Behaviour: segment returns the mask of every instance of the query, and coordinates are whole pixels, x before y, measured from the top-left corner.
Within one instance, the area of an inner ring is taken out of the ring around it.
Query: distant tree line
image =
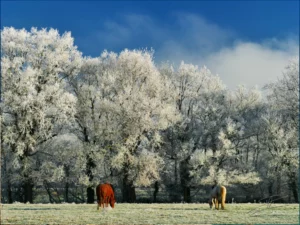
[[[211,73],[209,68],[183,63],[176,65],[166,62],[158,64],[154,63],[152,50],[124,50],[118,53],[104,51],[98,58],[84,57],[75,45],[70,33],[59,34],[57,30],[51,29],[16,29],[11,27],[1,30],[1,64],[2,86],[1,122],[2,178],[2,202],[36,202],[34,190],[38,187],[48,194],[49,202],[55,202],[53,194],[57,186],[64,190],[61,202],[69,202],[77,198],[93,204],[95,200],[95,187],[100,183],[109,182],[115,185],[121,192],[121,199],[116,201],[133,202],[137,201],[136,188],[151,187],[154,203],[162,189],[172,197],[168,201],[192,202],[195,190],[218,184],[224,185],[233,190],[239,187],[240,193],[259,193],[262,198],[276,195],[282,198],[286,195],[290,196],[289,201],[298,202],[299,152],[298,121],[299,105],[299,58],[292,59],[276,82],[266,84],[264,92],[239,86],[236,90],[228,90],[219,77]],[[74,192],[76,188],[85,189],[84,193]]]

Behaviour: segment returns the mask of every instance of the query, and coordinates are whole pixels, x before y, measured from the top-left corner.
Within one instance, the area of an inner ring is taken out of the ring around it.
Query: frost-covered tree
[[[176,106],[182,117],[182,120],[167,131],[166,136],[166,142],[168,142],[168,147],[167,157],[174,162],[170,164],[174,167],[174,183],[177,187],[180,178],[180,185],[183,193],[184,201],[190,202],[190,192],[192,176],[191,177],[190,171],[191,167],[190,162],[192,156],[195,152],[204,142],[208,145],[215,145],[215,139],[219,129],[220,129],[218,121],[224,121],[224,116],[221,112],[224,108],[222,102],[224,98],[225,90],[224,86],[218,77],[213,75],[206,67],[200,69],[196,66],[182,62],[178,69],[176,70],[166,64],[161,68],[162,72],[169,76],[177,93],[177,99]]]
[[[117,107],[114,103],[110,101],[113,94],[113,85],[112,81],[115,79],[115,75],[114,71],[116,66],[116,55],[112,52],[108,58],[105,51],[100,57],[96,58],[87,57],[83,59],[81,70],[78,76],[70,78],[72,86],[77,99],[77,103],[76,124],[73,129],[73,131],[83,143],[86,157],[86,165],[85,165],[87,185],[87,203],[94,203],[94,189],[97,184],[107,178],[110,176],[110,168],[107,163],[104,162],[105,157],[110,157],[105,153],[106,149],[110,147],[116,138],[118,138],[114,129],[116,121],[114,119],[111,115],[111,110]]]
[[[182,121],[170,129],[166,136],[169,152],[169,159],[175,160],[174,171],[175,177],[180,176],[180,182],[183,193],[183,200],[188,202],[191,201],[190,194],[190,188],[200,185],[220,183],[225,185],[240,182],[257,182],[257,174],[252,172],[251,166],[240,171],[240,167],[243,163],[238,161],[242,147],[246,143],[243,140],[254,134],[244,133],[245,127],[251,123],[249,113],[256,110],[256,108],[259,104],[259,94],[254,91],[248,93],[241,86],[235,94],[230,94],[220,80],[218,76],[215,76],[205,67],[199,70],[196,66],[182,63],[176,73],[170,68],[165,67],[161,69],[167,74],[173,75],[173,83],[178,93],[177,107],[182,115]],[[175,162],[179,162],[177,166]]]
[[[214,144],[208,148],[204,148],[204,151],[200,148],[197,154],[193,155],[193,167],[199,167],[199,163],[203,166],[193,181],[203,184],[215,185],[217,184],[230,185],[238,183],[243,184],[257,184],[260,180],[257,173],[255,172],[248,146],[249,140],[257,135],[257,131],[251,126],[254,126],[253,121],[257,120],[260,116],[260,112],[262,108],[260,94],[257,90],[247,90],[241,86],[233,93],[227,93],[227,94],[222,103],[224,110],[219,116],[224,117],[223,122],[220,121],[215,134]],[[198,170],[192,170],[191,173],[194,174]]]
[[[298,129],[299,123],[299,64],[299,57],[294,57],[296,58],[291,59],[289,63],[283,72],[283,77],[279,78],[277,82],[271,83],[265,86],[269,92],[267,97],[270,104],[272,108],[272,111],[276,111],[283,118],[283,122],[294,127],[294,128]]]
[[[78,123],[86,142],[98,146],[96,152],[88,154],[95,154],[89,156],[91,163],[89,178],[94,178],[96,171],[101,170],[94,161],[93,157],[102,154],[102,158],[106,156],[106,163],[100,165],[106,167],[100,171],[115,171],[121,178],[123,196],[123,200],[129,202],[135,201],[135,187],[140,186],[148,186],[159,178],[159,172],[162,168],[162,161],[157,154],[155,148],[159,147],[160,139],[160,135],[159,131],[165,129],[177,120],[173,91],[170,87],[168,80],[160,74],[153,62],[153,53],[149,51],[132,50],[134,51],[125,50],[118,54],[111,52],[103,52],[101,56],[97,58],[87,58],[83,65],[81,74],[80,81],[77,85],[79,96],[78,101],[79,105],[78,118]],[[105,177],[104,174],[97,179]]]
[[[147,186],[159,178],[159,170],[162,169],[161,160],[155,150],[160,145],[160,131],[166,129],[178,119],[175,106],[173,91],[168,80],[160,74],[153,62],[153,53],[148,51],[131,51],[125,50],[120,53],[117,59],[116,76],[114,83],[114,94],[113,101],[118,106],[112,114],[118,123],[116,129],[119,137],[117,154],[112,158],[112,166],[122,173],[123,199],[124,201],[131,202],[135,200],[135,192],[134,187],[139,186]]]
[[[54,137],[58,135],[61,128],[64,124],[71,122],[76,111],[75,105],[76,99],[73,94],[68,91],[68,85],[65,78],[69,76],[73,76],[79,72],[81,61],[81,53],[77,51],[70,33],[66,33],[61,36],[57,30],[52,29],[48,30],[44,29],[40,30],[33,28],[29,31],[24,29],[4,28],[1,32],[1,59],[3,94],[3,143],[9,148],[12,155],[13,164],[19,167],[21,177],[20,177],[25,195],[24,202],[33,202],[32,189],[35,181],[32,179],[33,165],[32,156],[38,153],[39,146]]]
[[[76,193],[71,191],[70,187],[77,187],[86,184],[85,173],[85,168],[86,160],[85,153],[82,142],[73,134],[66,133],[61,135],[60,135],[53,138],[44,144],[40,146],[41,150],[39,152],[36,157],[39,159],[41,159],[39,165],[39,169],[33,172],[33,177],[38,185],[44,186],[48,194],[50,202],[70,202],[71,197],[77,199],[75,200],[83,203],[84,199],[79,199]],[[63,188],[63,200],[58,198],[55,199],[53,195],[51,190],[55,190],[58,192],[56,186],[58,183],[59,187]]]
[[[155,182],[154,200],[158,191],[159,183],[168,187],[171,195],[180,193],[184,201],[191,202],[191,188],[218,184],[227,185],[238,184],[243,189],[268,191],[270,196],[275,192],[279,195],[288,192],[298,202],[298,179],[299,79],[299,58],[292,60],[279,80],[266,86],[268,91],[266,101],[262,100],[260,92],[255,89],[247,89],[241,86],[234,91],[227,90],[219,77],[214,75],[205,67],[200,68],[183,62],[175,69],[167,63],[157,68],[153,60],[153,51],[143,50],[125,50],[118,53],[104,51],[99,57],[94,58],[88,57],[82,58],[74,43],[70,33],[60,35],[57,30],[32,28],[29,32],[24,29],[4,28],[1,32],[2,103],[1,108],[2,117],[3,163],[4,178],[9,202],[13,202],[12,186],[19,187],[20,196],[14,196],[18,201],[33,202],[33,185],[44,186],[51,202],[70,201],[70,195],[79,199],[70,188],[79,185],[87,188],[87,203],[94,203],[94,187],[100,182],[108,182],[118,183],[122,190],[124,202],[135,202],[135,187],[148,187]],[[64,188],[64,199],[55,199],[50,190],[57,185]],[[287,190],[282,186],[287,183]],[[181,200],[175,197],[175,201]]]
[[[260,144],[264,149],[259,160],[259,171],[264,180],[264,185],[267,189],[268,196],[271,197],[275,195],[282,198],[286,195],[293,195],[295,202],[298,202],[298,187],[297,182],[299,157],[298,140],[298,131],[291,128],[286,129],[286,127],[282,126],[281,118],[275,117],[273,113],[266,114],[263,123],[261,123],[265,130],[260,139]]]
[[[265,117],[264,123],[260,124],[266,129],[261,141],[266,150],[264,157],[269,159],[267,164],[262,163],[262,171],[268,183],[269,195],[273,194],[272,186],[276,183],[276,195],[282,195],[282,184],[287,183],[288,189],[292,192],[295,202],[298,202],[298,181],[299,165],[298,163],[299,159],[299,117],[299,58],[297,57],[290,61],[289,65],[285,69],[283,73],[283,77],[276,82],[266,86],[269,92],[267,97],[269,110]]]

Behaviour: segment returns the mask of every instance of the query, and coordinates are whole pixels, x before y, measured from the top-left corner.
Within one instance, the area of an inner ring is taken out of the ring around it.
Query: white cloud
[[[222,28],[216,24],[212,23],[197,15],[184,13],[173,13],[172,22],[157,21],[148,16],[133,14],[122,16],[120,22],[112,21],[106,21],[103,29],[97,33],[98,44],[109,50],[116,48],[122,49],[127,48],[132,48],[135,46],[149,48],[154,47],[155,51],[155,58],[157,62],[164,61],[170,61],[178,64],[182,60],[188,63],[192,63],[201,66],[206,65],[214,73],[218,73],[221,78],[228,88],[235,88],[238,84],[243,84],[249,87],[257,85],[261,88],[267,82],[275,80],[282,75],[282,71],[292,57],[299,54],[299,44],[296,37],[289,37],[280,40],[275,37],[271,37],[258,43],[243,40],[236,32],[227,28]]]
[[[261,89],[266,83],[271,82],[282,76],[282,73],[289,60],[298,53],[299,46],[296,41],[288,43],[287,39],[282,41],[278,41],[277,45],[272,48],[267,45],[257,43],[245,42],[241,42],[230,48],[223,48],[219,51],[204,58],[205,63],[212,72],[219,74],[225,84],[230,88],[234,88],[240,84],[250,87],[258,86]],[[285,46],[285,48],[281,47]]]

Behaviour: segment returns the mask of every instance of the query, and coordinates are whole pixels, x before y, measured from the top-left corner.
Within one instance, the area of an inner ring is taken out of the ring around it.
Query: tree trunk
[[[64,200],[67,204],[69,201],[69,196],[68,198],[69,194],[69,184],[67,181],[65,184],[65,189]]]
[[[296,203],[299,203],[298,192],[297,185],[295,180],[293,180],[291,184],[291,186],[294,198]]]
[[[271,198],[273,194],[273,182],[269,182],[268,187],[269,197]]]
[[[178,164],[177,166],[178,163],[177,156],[175,156],[176,158],[175,157],[175,161],[174,165],[175,163],[174,168],[174,170],[175,182],[176,187],[178,183],[178,175],[177,168]]]
[[[51,203],[56,202],[51,194],[50,188],[47,182],[48,181],[44,181],[44,186],[48,194],[50,204]]]
[[[290,176],[289,177],[289,185],[291,190],[293,194],[294,199],[296,203],[299,203],[298,190],[298,188],[296,180],[296,176],[295,172],[292,172]]]
[[[254,149],[253,159],[254,163],[254,166],[256,170],[258,167],[258,160],[260,148],[260,143],[259,136],[257,133],[256,137],[257,145]]]
[[[93,179],[92,169],[95,168],[96,164],[94,162],[92,158],[88,153],[86,156],[87,161],[86,166],[86,174],[89,178],[90,183]],[[87,195],[87,203],[89,204],[93,204],[95,200],[94,195],[95,197],[94,187],[90,187],[92,186],[88,187],[87,187],[86,191]],[[90,143],[88,132],[86,127],[83,128],[84,142],[89,143]]]
[[[153,195],[153,201],[155,204],[157,195],[159,188],[158,181],[156,181],[154,187],[155,189]]]
[[[68,180],[69,176],[69,168],[68,166],[64,166],[64,168],[66,176],[66,180],[67,180],[65,184],[65,191],[64,196],[64,200],[67,204],[69,201],[69,184]]]
[[[183,190],[184,194],[184,199],[183,197],[184,202],[190,203],[191,202],[190,187],[186,186],[185,186]]]
[[[25,203],[30,202],[28,203],[33,203],[33,189],[34,185],[33,180],[34,179],[30,178],[30,174],[28,172],[24,172],[23,175],[24,180],[21,186],[23,190],[23,202]],[[22,170],[26,170],[25,171],[27,170],[25,169],[28,163],[28,159],[29,157],[27,154],[29,150],[28,145],[25,152],[23,156],[20,156],[20,158],[22,166]]]
[[[290,189],[289,188],[288,195],[288,203],[291,203],[291,194],[292,190]]]
[[[189,175],[188,164],[189,160],[189,156],[188,158],[180,163],[180,175],[181,185],[183,193],[183,201],[189,203],[191,202],[190,188],[189,184],[191,179]]]
[[[281,176],[279,173],[277,176],[277,190],[276,191],[278,196],[281,196]]]
[[[7,168],[6,161],[7,161],[5,157],[4,159],[4,173],[7,177],[6,176],[7,188],[7,195],[8,203],[13,203],[11,184],[10,180],[10,176],[7,170]],[[1,195],[2,197],[2,192]],[[0,159],[1,161],[1,157]],[[1,169],[0,171],[1,173]]]
[[[27,180],[26,180],[23,185],[24,195],[24,203],[31,202],[29,203],[33,203],[33,188],[34,186],[31,180],[31,179]]]
[[[94,197],[95,194],[94,189],[93,187],[88,187],[87,190],[87,203],[92,204],[93,204],[95,200]]]
[[[127,166],[125,166],[124,171],[123,184],[123,188],[122,192],[123,202],[132,203],[136,201],[136,197],[135,188],[133,184],[133,181],[129,181],[128,176],[128,172]]]
[[[81,187],[81,197],[83,200],[82,204],[83,203],[85,202],[85,197],[84,192],[85,188],[83,187]]]
[[[246,149],[246,158],[245,161],[246,159],[246,164],[248,164],[249,152],[249,143]]]
[[[12,195],[11,184],[9,180],[8,179],[7,189],[7,193],[8,203],[13,203]]]
[[[171,183],[168,187],[169,200],[172,202],[180,202],[181,200],[181,191],[179,187],[178,176],[178,160],[176,155],[175,154],[174,161],[174,183]]]
[[[18,202],[24,202],[24,198],[23,187],[24,186],[20,185],[17,187],[16,200]]]
[[[131,181],[129,184],[124,181],[123,182],[123,202],[132,203],[134,203],[136,200],[135,188],[132,183]]]
[[[93,179],[92,169],[96,166],[94,162],[91,157],[87,155],[87,162],[86,169],[86,173],[89,178],[90,183]],[[95,197],[94,187],[88,187],[87,190],[87,203],[89,204],[93,204],[95,200],[94,195]]]

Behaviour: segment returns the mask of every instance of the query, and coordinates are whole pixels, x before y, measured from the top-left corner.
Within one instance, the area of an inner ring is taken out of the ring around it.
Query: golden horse
[[[209,202],[210,208],[212,208],[214,204],[215,205],[215,209],[219,209],[219,204],[221,204],[221,209],[223,210],[225,209],[226,193],[226,189],[225,187],[220,185],[215,185],[217,186],[213,186],[211,192]]]

